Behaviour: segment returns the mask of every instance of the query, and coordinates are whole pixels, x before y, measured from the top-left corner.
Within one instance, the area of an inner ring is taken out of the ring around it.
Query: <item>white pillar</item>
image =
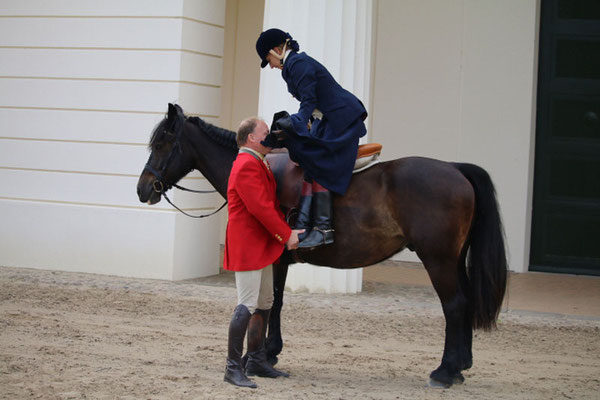
[[[265,0],[264,29],[277,28],[287,31],[298,41],[301,51],[305,51],[324,65],[343,87],[358,96],[369,110],[369,100],[371,65],[371,48],[373,5],[373,0]],[[362,288],[362,269],[342,270],[312,266],[308,264],[295,264],[290,267],[286,286],[291,290],[307,290],[311,292],[340,293],[353,293],[360,292]],[[270,124],[273,113],[283,110],[293,113],[298,110],[299,104],[289,93],[279,71],[272,70],[267,66],[261,73],[259,101],[259,115]]]
[[[218,123],[222,74],[225,4],[222,0],[124,1],[65,0],[61,1],[0,1],[0,132],[0,246],[0,265],[106,274],[141,278],[182,279],[217,274],[219,270],[218,217],[199,221],[182,216],[164,201],[151,207],[140,203],[136,194],[137,180],[148,157],[147,145],[153,126],[163,118],[168,102],[179,102],[189,114],[204,115],[209,122]],[[174,190],[169,194],[180,207],[193,213],[209,212],[221,204],[218,196],[195,196]],[[211,185],[195,171],[181,183],[193,189],[208,189]]]

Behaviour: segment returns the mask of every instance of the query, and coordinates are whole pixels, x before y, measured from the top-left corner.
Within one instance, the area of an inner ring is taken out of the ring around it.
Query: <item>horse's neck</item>
[[[225,199],[226,197],[227,185],[233,162],[237,155],[237,150],[218,144],[202,134],[197,126],[194,126],[194,133],[191,137],[194,148],[194,168],[198,170]]]

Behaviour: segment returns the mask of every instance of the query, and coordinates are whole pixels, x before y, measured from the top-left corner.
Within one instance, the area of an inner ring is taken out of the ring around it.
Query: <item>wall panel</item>
[[[0,243],[1,265],[5,266],[63,270],[64,271],[83,271],[93,273],[163,279],[171,279],[170,267],[173,257],[171,242],[174,237],[174,227],[171,212],[155,212],[104,207],[61,204],[50,204],[0,199],[0,206],[3,222],[0,226]]]
[[[183,38],[182,49],[205,53],[222,57],[223,53],[224,38],[223,33],[223,28],[206,25],[195,21],[183,20],[183,25],[182,29],[184,33]]]
[[[61,110],[49,110],[0,108],[0,138],[25,138],[48,139],[71,141],[85,141],[147,145],[155,126],[163,119],[167,109],[167,101],[164,99],[163,111],[150,113],[108,112]],[[202,118],[213,125],[218,123],[217,118]]]
[[[187,52],[182,52],[180,65],[181,69],[181,80],[185,82],[190,82],[202,84],[207,84],[221,86],[222,82],[223,59]]]
[[[194,102],[186,109],[191,109],[197,114],[218,116],[220,103],[220,91],[219,87],[213,87],[184,84],[156,82],[124,82],[102,81],[55,80],[20,79],[0,79],[0,106],[79,109],[80,110],[138,111],[165,112],[166,108],[166,102],[177,102],[180,97],[180,91],[193,91]]]
[[[192,219],[181,214],[175,215],[175,227],[176,239],[173,245],[174,251],[172,279],[177,280],[186,279],[202,275],[215,275],[219,273],[220,266],[218,262],[220,258],[219,231],[220,220],[219,217],[227,214],[226,209],[218,214],[204,219]],[[208,210],[201,213],[206,214]],[[199,214],[197,211],[193,214]],[[218,205],[222,204],[221,200]]]
[[[536,73],[536,24],[539,2],[532,0],[483,1],[477,0],[425,0],[417,2],[380,0],[378,4],[377,39],[372,110],[372,139],[384,144],[382,158],[390,159],[406,156],[424,156],[446,160],[475,163],[486,169],[494,181],[505,226],[510,266],[512,270],[523,272],[527,269],[531,173],[531,151],[533,143],[535,77]],[[399,256],[412,261],[416,260],[415,254],[405,251]]]
[[[177,18],[166,19],[158,18],[74,18],[49,17],[45,18],[3,18],[0,28],[0,46],[16,47],[89,48],[151,49],[164,49],[192,51],[218,56],[222,56],[223,37],[223,29],[219,27]],[[184,38],[182,47],[181,31],[183,24],[193,26],[197,36]],[[77,35],[72,34],[77,31]]]
[[[218,272],[218,246],[209,239],[219,236],[219,227],[211,221],[192,220],[177,223],[178,213],[164,201],[152,207],[139,203],[136,192],[137,180],[148,157],[147,144],[152,130],[165,115],[168,102],[179,102],[189,115],[201,115],[207,122],[216,123],[220,115],[225,2],[218,0],[132,0],[118,1],[66,0],[54,1],[31,0],[24,2],[0,2],[0,178],[4,184],[0,191],[0,217],[5,223],[0,231],[0,265],[58,269],[166,279],[184,279]],[[174,190],[169,194],[175,203],[186,210],[206,212],[221,204],[219,195],[195,195]],[[192,189],[210,189],[209,183],[195,171],[181,182]],[[207,245],[199,245],[189,237],[203,237]],[[147,232],[160,232],[159,239]]]
[[[30,170],[0,168],[0,179],[3,183],[0,187],[0,198],[21,199],[44,202],[56,202],[131,208],[137,208],[145,210],[160,210],[175,211],[165,200],[151,207],[139,202],[136,191],[138,176],[121,176]],[[200,208],[207,209],[214,208],[222,203],[220,196],[216,194],[195,194],[172,189],[169,193],[169,197],[176,202],[177,206],[188,210]],[[180,185],[195,190],[212,190],[210,184],[203,178],[183,179]]]
[[[62,0],[58,1],[36,0],[29,0],[25,1],[7,1],[0,3],[0,15],[28,15],[51,16],[55,15],[72,16],[108,16],[112,15],[135,16],[153,16],[157,17],[174,16],[178,17],[182,15],[186,17],[212,24],[223,26],[225,19],[225,13],[222,0],[196,0],[192,1],[174,0],[165,1],[161,0],[103,0],[100,8],[97,0]]]
[[[3,140],[0,149],[0,161],[3,167],[41,169],[112,174],[127,174],[134,175],[139,174],[147,159],[147,153],[144,145],[127,145],[96,143],[56,142],[12,140]]]
[[[199,21],[203,21],[221,26],[225,26],[225,5],[223,0],[197,0],[193,1],[184,1],[183,8],[183,14],[185,17],[194,19]]]
[[[176,16],[181,15],[181,10],[183,6],[183,0],[172,0],[168,1],[160,0],[104,0],[101,5],[95,0],[57,0],[53,1],[43,0],[29,0],[25,1],[5,1],[0,3],[0,14],[11,16],[54,16],[58,15],[67,16],[110,16],[115,15],[138,16],[154,16],[158,17],[169,16]]]
[[[462,29],[462,12],[461,1],[454,0],[441,2],[433,0],[418,2],[381,1],[379,5],[375,70],[374,93],[370,118],[372,124],[371,139],[384,145],[382,157],[387,160],[405,156],[424,156],[450,160],[456,159],[457,144],[460,132],[460,96]]]
[[[59,140],[134,143],[142,145],[148,143],[153,129],[163,118],[167,110],[167,102],[163,102],[163,112],[147,113],[105,112],[62,110],[51,110],[0,108],[0,137],[50,139]]]
[[[72,78],[84,79],[123,80],[168,80],[175,81],[179,80],[180,62],[181,57],[178,52],[152,51],[102,50],[51,49],[0,48],[0,76],[5,77]],[[210,83],[213,78],[217,83],[220,76],[216,75],[204,81],[192,81],[196,83]],[[218,59],[210,57],[211,60],[217,61]]]
[[[530,199],[528,195],[532,189],[532,160],[531,151],[534,147],[535,91],[537,70],[536,59],[537,28],[536,23],[538,5],[536,1],[511,0],[499,3],[466,0],[464,58],[464,77],[462,85],[462,137],[459,157],[482,166],[487,169],[495,183],[503,216],[511,268],[524,273],[529,266]]]

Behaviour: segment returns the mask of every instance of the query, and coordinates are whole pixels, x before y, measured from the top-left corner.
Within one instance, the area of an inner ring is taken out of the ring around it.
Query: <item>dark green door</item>
[[[539,62],[537,120],[532,235],[530,270],[595,275],[600,275],[600,0],[542,0]]]

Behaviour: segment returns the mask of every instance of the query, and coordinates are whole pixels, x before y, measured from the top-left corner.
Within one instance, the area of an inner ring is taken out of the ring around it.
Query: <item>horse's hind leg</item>
[[[279,263],[273,265],[273,274],[274,300],[269,322],[269,329],[266,341],[266,348],[267,360],[273,365],[277,364],[278,359],[277,357],[282,350],[283,344],[281,333],[281,311],[283,304],[283,297],[289,262],[285,260],[285,253]]]
[[[470,328],[465,332],[465,327],[470,324],[468,316],[468,299],[465,284],[459,273],[459,256],[446,253],[442,256],[434,256],[426,254],[421,257],[435,289],[441,301],[446,323],[444,350],[440,366],[430,374],[433,385],[438,385],[447,387],[456,383],[461,383],[465,380],[460,372],[466,367],[470,357],[470,345],[472,332]]]
[[[469,294],[471,293],[469,286],[469,282],[466,270],[465,261],[466,251],[461,256],[459,267],[459,275],[461,291],[467,298],[467,303],[463,320],[463,333],[462,331],[463,344],[461,347],[462,371],[471,368],[473,361],[472,350],[473,328],[473,310],[472,299]]]

